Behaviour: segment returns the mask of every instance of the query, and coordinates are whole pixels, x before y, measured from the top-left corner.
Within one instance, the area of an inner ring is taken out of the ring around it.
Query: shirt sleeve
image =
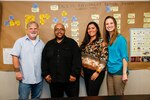
[[[15,43],[10,53],[10,55],[14,56],[12,55],[17,56],[19,57],[20,56],[21,48],[22,48],[20,39],[18,39]]]
[[[44,48],[42,52],[42,57],[41,64],[42,76],[44,79],[46,75],[47,76],[49,73],[48,64],[47,60],[46,55],[48,44],[49,43],[47,43]]]
[[[73,45],[72,51],[73,57],[72,66],[72,70],[71,75],[75,76],[79,76],[80,74],[82,63],[81,58],[81,54],[80,49],[76,42],[74,40],[72,47]]]
[[[125,38],[123,36],[120,40],[120,42],[119,42],[121,47],[120,50],[120,54],[122,59],[126,59],[126,61],[130,60],[128,59],[128,55],[127,42]]]

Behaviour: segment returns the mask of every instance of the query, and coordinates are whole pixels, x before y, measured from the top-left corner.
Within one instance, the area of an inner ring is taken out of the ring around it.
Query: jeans
[[[29,99],[30,91],[31,93],[31,99],[35,99],[40,98],[42,91],[43,85],[43,81],[40,82],[36,84],[30,84],[22,83],[20,80],[19,85],[19,99]]]

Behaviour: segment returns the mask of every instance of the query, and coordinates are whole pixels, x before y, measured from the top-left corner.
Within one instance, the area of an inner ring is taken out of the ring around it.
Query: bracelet
[[[97,71],[95,72],[100,73],[101,69],[101,67],[100,67],[95,70]]]
[[[96,70],[96,71],[99,75],[100,71],[100,70]]]
[[[102,64],[99,65],[101,66],[97,68],[96,71],[98,73],[100,73],[104,67],[104,65]]]

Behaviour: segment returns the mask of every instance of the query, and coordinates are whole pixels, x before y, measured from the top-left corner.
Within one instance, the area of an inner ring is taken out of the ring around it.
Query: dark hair
[[[103,38],[104,38],[104,40],[108,44],[112,45],[113,42],[114,42],[118,34],[118,31],[117,31],[117,23],[114,17],[113,16],[107,16],[104,21],[104,25],[103,25]],[[106,30],[106,20],[109,19],[109,18],[112,19],[115,25],[115,29],[114,29],[113,34],[112,36],[111,39],[110,39],[110,35],[109,32]],[[109,40],[111,40],[109,41]]]
[[[96,38],[93,42],[99,40],[99,39],[101,36],[99,27],[97,23],[95,22],[89,22],[86,28],[86,30],[84,38],[80,47],[81,49],[85,48],[85,47],[90,41],[90,37],[88,33],[88,29],[89,25],[93,24],[96,28],[97,29]]]

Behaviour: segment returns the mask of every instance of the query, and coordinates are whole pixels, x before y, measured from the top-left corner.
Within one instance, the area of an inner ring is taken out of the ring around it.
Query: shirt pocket
[[[62,56],[66,58],[71,58],[72,53],[71,48],[64,47],[63,49],[62,47]]]
[[[50,58],[53,57],[54,53],[54,49],[53,48],[49,48],[47,49],[46,58]]]

